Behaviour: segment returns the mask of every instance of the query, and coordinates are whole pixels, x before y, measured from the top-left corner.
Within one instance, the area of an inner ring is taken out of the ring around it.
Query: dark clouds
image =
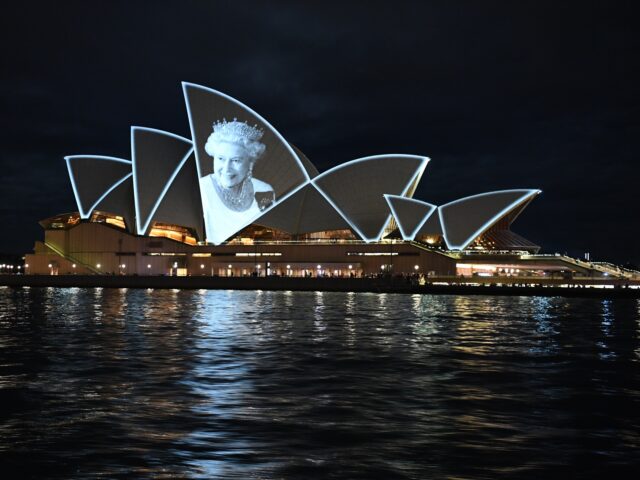
[[[33,2],[6,10],[2,21],[3,73],[0,82],[3,187],[0,194],[2,218],[24,234],[0,241],[0,251],[27,251],[38,232],[37,220],[75,208],[62,157],[69,154],[87,153],[129,157],[129,125],[143,125],[187,135],[189,131],[179,82],[184,80],[216,88],[238,98],[263,115],[322,170],[353,158],[380,153],[418,153],[432,158],[416,197],[439,203],[479,192],[505,188],[541,188],[544,192],[515,223],[513,229],[551,250],[579,254],[589,250],[595,258],[640,262],[638,203],[640,108],[640,40],[629,3],[619,2],[370,2],[168,2]]]

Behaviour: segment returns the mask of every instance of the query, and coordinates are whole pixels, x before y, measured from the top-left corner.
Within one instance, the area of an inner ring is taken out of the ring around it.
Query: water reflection
[[[312,339],[316,342],[323,342],[326,338],[324,333],[327,328],[325,313],[325,306],[324,302],[325,294],[324,292],[319,291],[315,293],[315,306],[313,307],[314,317],[314,326],[315,334]]]
[[[558,299],[551,297],[532,297],[529,302],[532,308],[532,317],[535,321],[536,339],[535,345],[531,347],[530,352],[535,355],[553,355],[557,353],[558,349],[557,337],[558,332],[554,323],[557,319],[553,312],[553,310]]]
[[[7,469],[20,466],[25,477],[85,478],[103,476],[222,478],[542,478],[570,465],[572,476],[614,475],[634,466],[640,437],[633,419],[639,402],[640,302],[551,298],[435,296],[376,294],[107,289],[31,289],[0,289],[0,392],[5,407],[0,428],[0,460]]]
[[[614,359],[616,355],[614,351],[612,351],[608,344],[607,340],[612,336],[613,316],[610,300],[602,300],[601,304],[602,308],[601,321],[601,329],[603,336],[601,340],[597,342],[597,344],[600,350],[599,355],[601,359]]]

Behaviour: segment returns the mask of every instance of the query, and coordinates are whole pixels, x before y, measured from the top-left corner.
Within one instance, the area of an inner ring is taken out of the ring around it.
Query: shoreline
[[[543,283],[538,278],[535,285],[521,285],[533,279],[485,279],[469,279],[452,278],[446,279],[449,284],[443,284],[445,279],[436,279],[432,282],[420,285],[410,279],[401,277],[359,278],[241,277],[175,276],[47,275],[0,275],[0,286],[13,287],[102,288],[188,289],[262,290],[283,291],[309,291],[432,294],[475,295],[541,296],[554,296],[596,298],[627,298],[640,299],[640,289],[637,282],[618,280],[612,280],[605,282],[591,280],[545,279]]]

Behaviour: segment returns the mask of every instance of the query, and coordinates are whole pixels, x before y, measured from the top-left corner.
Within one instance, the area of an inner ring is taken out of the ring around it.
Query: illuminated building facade
[[[45,237],[25,259],[26,273],[61,274],[194,275],[240,276],[253,275],[308,276],[418,275],[431,276],[514,274],[538,275],[562,269],[593,275],[588,267],[536,255],[540,247],[511,231],[510,225],[541,191],[534,189],[515,189],[480,194],[437,206],[412,197],[430,159],[421,156],[397,154],[374,156],[353,160],[320,174],[310,161],[256,112],[225,94],[187,82],[183,86],[192,139],[145,127],[131,127],[131,160],[95,155],[74,155],[65,158],[78,211],[44,220]]]

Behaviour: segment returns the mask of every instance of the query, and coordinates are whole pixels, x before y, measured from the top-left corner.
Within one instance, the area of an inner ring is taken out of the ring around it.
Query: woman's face
[[[217,178],[219,185],[225,188],[230,188],[240,184],[246,177],[252,166],[252,162],[245,148],[241,145],[233,143],[223,142],[215,146],[214,165],[214,173]]]

